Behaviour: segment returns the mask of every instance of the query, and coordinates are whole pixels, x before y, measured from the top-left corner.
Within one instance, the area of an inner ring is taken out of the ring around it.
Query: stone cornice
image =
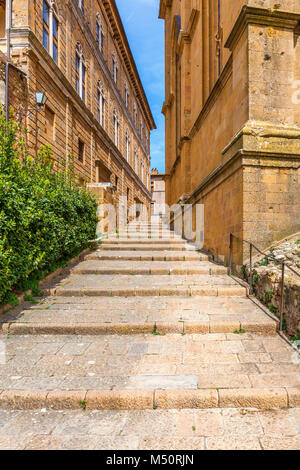
[[[244,31],[248,24],[255,24],[267,26],[279,27],[293,29],[295,28],[300,20],[300,13],[296,13],[277,9],[271,9],[247,6],[244,5],[235,24],[225,43],[225,47],[231,50],[236,42]]]
[[[300,155],[300,127],[292,126],[277,125],[271,122],[251,121],[253,120],[247,122],[241,130],[237,133],[223,150],[222,155],[227,155],[235,153],[237,148],[240,148],[251,151],[257,147],[261,151],[267,153],[283,153],[286,155]]]
[[[97,133],[103,142],[110,150],[113,156],[121,167],[134,179],[139,189],[149,198],[151,198],[151,194],[121,153],[112,140],[99,123],[90,110],[82,100],[74,88],[50,56],[51,55],[45,53],[45,50],[35,35],[31,30],[27,30],[29,47],[27,54],[35,60],[41,63],[43,68],[56,83],[59,79],[59,85],[66,98],[71,101],[73,107],[87,122],[96,134]],[[82,112],[84,108],[84,113]]]
[[[200,17],[200,13],[199,10],[193,9],[192,9],[186,30],[181,30],[180,33],[178,41],[178,54],[181,55],[183,50],[184,45],[185,43],[189,43],[192,41],[197,25],[197,23]]]
[[[159,18],[161,19],[165,19],[166,15],[166,11],[167,7],[171,7],[172,5],[172,0],[160,0],[159,13]]]
[[[166,99],[163,104],[162,111],[160,112],[165,115],[167,110],[172,104],[174,102],[174,98],[175,98],[173,93],[170,93],[170,94]]]
[[[232,171],[235,172],[239,167],[254,166],[258,167],[261,165],[269,167],[282,168],[286,169],[289,168],[300,169],[300,154],[290,154],[286,158],[282,152],[265,152],[260,150],[254,151],[250,151],[242,149],[239,149],[236,153],[232,155],[230,159],[216,167],[191,193],[189,197],[189,202],[196,197],[203,191],[211,185],[217,182],[217,180],[224,172],[232,167]],[[238,162],[238,167],[234,167],[235,162]]]
[[[150,129],[156,129],[156,127],[152,113],[143,87],[127,38],[119,13],[116,5],[115,0],[103,0],[104,7],[114,33],[114,38],[117,42],[129,76],[136,93],[136,96],[139,100],[144,112],[147,117]]]

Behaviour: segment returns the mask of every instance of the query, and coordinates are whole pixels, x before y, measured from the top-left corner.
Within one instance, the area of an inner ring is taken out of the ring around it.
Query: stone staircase
[[[277,322],[265,313],[258,303],[248,298],[246,289],[227,275],[225,268],[208,261],[208,257],[160,224],[151,228],[146,223],[140,227],[130,227],[129,231],[114,234],[102,243],[98,250],[90,254],[72,270],[71,274],[52,288],[51,295],[38,304],[24,310],[19,314],[9,314],[1,318],[1,340],[6,348],[6,362],[0,365],[0,409],[37,409],[44,408],[57,410],[80,409],[102,410],[189,409],[230,408],[237,407],[266,409],[295,407],[300,405],[299,364],[292,348],[277,333]]]

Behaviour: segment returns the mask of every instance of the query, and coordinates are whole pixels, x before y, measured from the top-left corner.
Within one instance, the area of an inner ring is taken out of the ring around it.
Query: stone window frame
[[[125,143],[126,145],[126,160],[129,164],[130,156],[130,144],[131,142],[129,130],[127,128],[126,133]]]
[[[55,0],[43,0],[42,26],[43,34],[43,45],[56,64],[58,64],[58,54],[59,46],[58,48],[59,36],[59,22],[60,24],[58,10]],[[45,4],[48,8],[48,24],[45,20],[45,9],[44,11]],[[44,36],[45,32],[47,35],[47,47],[45,44]],[[56,36],[55,33],[55,23],[56,25]],[[55,47],[56,49],[56,57],[55,54]]]
[[[84,103],[86,100],[86,83],[87,69],[86,62],[85,62],[83,49],[81,44],[79,40],[76,44],[75,55],[75,87],[77,92],[81,98]]]
[[[134,155],[134,166],[135,172],[137,175],[138,169],[138,150],[137,146],[135,146]]]
[[[140,178],[142,182],[143,184],[144,182],[144,162],[143,158],[141,158],[140,167]]]
[[[146,150],[148,154],[149,150],[149,137],[148,132],[146,129],[145,136],[146,140],[146,144],[145,144],[146,146]]]
[[[130,107],[129,106],[129,89],[128,84],[125,80],[124,87],[124,99],[126,108]]]
[[[102,54],[103,54],[104,50],[104,36],[105,38],[102,20],[100,13],[98,12],[96,15],[96,41],[99,49]]]
[[[133,108],[133,117],[135,128],[137,127],[137,106],[135,102],[134,101]]]
[[[144,126],[142,118],[140,121],[140,136],[142,142],[143,140],[143,136]]]
[[[117,57],[115,52],[113,52],[112,55],[112,75],[114,83],[117,85],[118,81],[118,64]]]
[[[105,118],[105,96],[104,87],[101,80],[99,78],[97,86],[97,116],[99,124],[104,128]]]
[[[117,148],[119,145],[119,119],[118,112],[116,108],[114,108],[113,114],[113,118],[114,136],[114,143]]]

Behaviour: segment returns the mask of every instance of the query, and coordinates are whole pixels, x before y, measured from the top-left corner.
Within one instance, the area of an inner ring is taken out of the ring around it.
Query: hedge
[[[50,147],[41,148],[35,158],[30,157],[20,136],[24,135],[24,130],[11,119],[6,123],[2,108],[0,114],[0,304],[10,302],[12,290],[21,290],[33,280],[42,278],[58,266],[63,264],[88,246],[88,241],[94,238],[97,223],[96,210],[96,202],[92,195],[75,180],[74,173],[69,165],[67,171],[63,164],[59,165],[60,169],[54,168]]]

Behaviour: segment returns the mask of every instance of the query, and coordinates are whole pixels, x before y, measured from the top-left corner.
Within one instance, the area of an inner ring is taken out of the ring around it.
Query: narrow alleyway
[[[147,225],[143,225],[138,234],[132,229],[131,237],[121,233],[112,236],[74,268],[71,274],[54,288],[51,296],[17,316],[7,315],[1,318],[1,338],[6,350],[6,362],[0,365],[0,448],[129,449],[263,449],[300,448],[300,391],[299,382],[300,366],[290,346],[276,333],[277,323],[246,296],[246,289],[226,275],[226,269],[211,262],[193,246],[159,225],[149,234]]]

